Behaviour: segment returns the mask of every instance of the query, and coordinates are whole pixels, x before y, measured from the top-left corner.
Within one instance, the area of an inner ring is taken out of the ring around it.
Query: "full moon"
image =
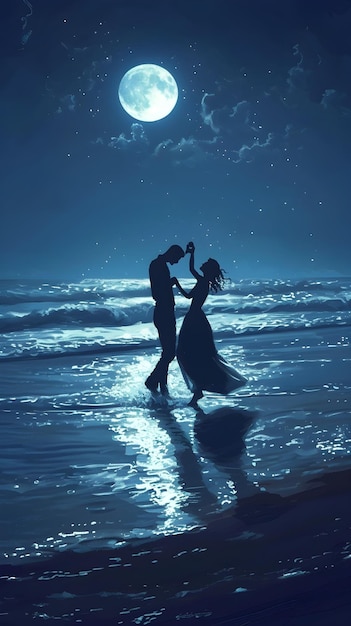
[[[177,84],[173,76],[167,70],[160,66],[153,64],[143,64],[134,67],[125,73],[120,83],[118,93],[120,102],[125,111],[132,117],[140,121],[150,122],[162,119],[171,113],[175,106],[178,98],[178,89]]]

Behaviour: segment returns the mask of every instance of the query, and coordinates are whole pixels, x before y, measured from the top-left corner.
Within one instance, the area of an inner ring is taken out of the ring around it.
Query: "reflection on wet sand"
[[[192,514],[200,520],[206,518],[206,513],[214,507],[217,502],[217,498],[207,487],[204,481],[199,460],[194,451],[190,441],[187,435],[171,411],[172,410],[161,410],[158,416],[159,426],[166,431],[174,448],[173,452],[177,467],[180,488],[189,494],[189,497],[181,502],[187,512]]]
[[[220,510],[218,494],[210,490],[204,479],[203,467],[200,461],[201,456],[205,457],[225,476],[234,496],[232,502],[237,520],[244,520],[247,525],[251,520],[268,520],[280,515],[285,508],[282,497],[260,489],[259,485],[250,481],[242,466],[242,455],[246,450],[245,438],[257,416],[257,412],[225,406],[210,412],[198,410],[194,424],[195,445],[193,446],[188,436],[179,423],[171,410],[164,407],[156,413],[159,427],[166,432],[173,447],[173,453],[178,475],[176,483],[178,488],[174,494],[178,506],[201,524],[208,522],[208,515]]]
[[[272,519],[278,516],[287,509],[281,496],[260,490],[259,486],[249,481],[246,472],[242,470],[241,456],[245,449],[245,437],[257,416],[257,412],[229,407],[223,407],[206,414],[199,412],[194,427],[195,433],[203,453],[213,461],[215,465],[225,471],[234,485],[236,493],[235,515],[238,519],[245,520],[245,524],[250,524],[250,519],[254,522]]]
[[[245,521],[245,524],[250,524],[250,520],[268,520],[280,515],[286,508],[283,504],[283,500],[279,495],[273,494],[260,490],[259,486],[251,482],[242,467],[241,456],[246,449],[245,437],[257,416],[257,412],[240,409],[234,409],[228,406],[220,408],[209,413],[199,412],[193,428],[202,453],[208,457],[217,467],[225,471],[233,485],[236,494],[235,511],[235,517],[239,520]]]

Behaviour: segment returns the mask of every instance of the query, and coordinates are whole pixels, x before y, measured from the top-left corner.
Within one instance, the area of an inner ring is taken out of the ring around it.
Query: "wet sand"
[[[309,490],[285,498],[263,493],[239,501],[237,505],[205,527],[185,533],[153,540],[129,543],[116,551],[107,550],[82,554],[71,552],[59,554],[44,562],[0,568],[2,595],[0,609],[2,623],[10,625],[31,623],[33,619],[58,620],[92,624],[175,624],[182,620],[187,623],[255,625],[269,623],[293,626],[312,624],[344,624],[351,611],[350,585],[351,579],[351,561],[349,554],[351,519],[351,470],[326,474],[309,482]],[[303,571],[298,567],[303,561]]]

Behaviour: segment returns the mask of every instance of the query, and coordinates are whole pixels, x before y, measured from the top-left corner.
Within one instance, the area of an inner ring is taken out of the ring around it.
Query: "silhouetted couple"
[[[212,330],[202,308],[210,291],[215,293],[223,289],[225,280],[222,271],[217,261],[210,258],[200,266],[201,275],[194,267],[194,245],[191,241],[187,246],[186,253],[190,253],[189,270],[196,280],[195,286],[188,292],[183,289],[177,278],[171,277],[167,263],[173,265],[186,255],[179,245],[174,245],[151,262],[149,269],[152,296],[155,300],[154,323],[158,331],[162,352],[161,357],[153,371],[144,383],[151,392],[159,391],[164,395],[168,395],[167,380],[169,365],[176,355],[186,384],[194,395],[188,405],[198,408],[197,402],[203,395],[204,390],[223,394],[227,394],[246,383],[246,379],[242,376],[219,355],[215,347]],[[184,297],[191,299],[191,304],[182,324],[176,351],[176,325],[174,308],[175,304],[173,286],[176,286]]]

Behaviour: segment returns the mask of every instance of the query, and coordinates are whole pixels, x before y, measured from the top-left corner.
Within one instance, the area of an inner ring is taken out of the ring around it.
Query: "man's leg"
[[[158,311],[156,306],[154,317],[154,322],[158,332],[162,350],[161,357],[153,371],[147,379],[145,383],[148,388],[152,391],[156,391],[159,383],[160,384],[161,392],[167,392],[167,380],[169,363],[175,358],[176,338],[176,325],[173,311],[165,313]]]
[[[173,319],[168,321],[159,327],[159,334],[162,351],[160,360],[156,368],[157,370],[161,393],[167,393],[167,381],[169,364],[175,358],[176,344],[176,326],[174,317],[171,318]]]

